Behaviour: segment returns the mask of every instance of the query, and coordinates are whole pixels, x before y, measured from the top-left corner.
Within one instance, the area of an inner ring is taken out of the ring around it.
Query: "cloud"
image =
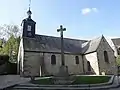
[[[91,9],[89,8],[85,8],[81,10],[81,12],[84,16],[85,15],[91,12]]]
[[[96,8],[91,8],[93,12],[98,12],[98,9]]]
[[[98,11],[98,9],[96,8],[83,8],[81,11],[82,14],[85,15],[89,14],[89,13],[93,12],[97,13]]]

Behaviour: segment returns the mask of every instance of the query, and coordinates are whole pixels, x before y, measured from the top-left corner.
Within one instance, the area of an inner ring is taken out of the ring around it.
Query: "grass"
[[[80,76],[76,77],[74,82],[72,83],[75,84],[93,84],[104,83],[109,81],[111,77],[105,76]]]
[[[75,80],[72,84],[93,84],[104,83],[109,81],[111,77],[105,76],[77,76],[76,75]],[[36,84],[47,85],[52,85],[53,84],[50,78],[46,78],[44,79],[39,79],[32,82],[32,83]]]

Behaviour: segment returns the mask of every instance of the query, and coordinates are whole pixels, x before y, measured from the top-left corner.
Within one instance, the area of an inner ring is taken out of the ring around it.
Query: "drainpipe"
[[[85,74],[84,62],[84,58],[82,54],[82,58],[83,68],[83,73]]]
[[[97,54],[98,66],[99,71],[98,69],[99,72],[99,75],[101,75],[100,68],[100,62],[98,54],[98,53],[97,51]]]

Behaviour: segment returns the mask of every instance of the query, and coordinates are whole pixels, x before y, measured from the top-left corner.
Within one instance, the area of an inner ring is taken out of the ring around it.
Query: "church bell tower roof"
[[[30,9],[30,6],[28,12],[27,10],[28,18],[32,19],[31,18],[31,15],[32,13]]]
[[[25,37],[34,38],[35,36],[35,26],[36,22],[31,19],[31,15],[32,13],[30,9],[30,3],[29,6],[29,10],[27,12],[28,17],[22,21],[23,32],[22,36]]]

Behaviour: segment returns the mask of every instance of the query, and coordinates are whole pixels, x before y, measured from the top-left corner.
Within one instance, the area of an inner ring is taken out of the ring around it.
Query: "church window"
[[[79,64],[79,58],[80,57],[76,56],[75,57],[76,64]]]
[[[87,65],[88,71],[91,71],[91,66],[89,61],[87,61]]]
[[[105,62],[109,63],[108,55],[107,51],[104,51],[104,58]]]
[[[31,31],[31,26],[29,25],[28,24],[27,31]]]
[[[56,64],[56,57],[57,56],[53,55],[51,57],[51,64],[54,65]]]

